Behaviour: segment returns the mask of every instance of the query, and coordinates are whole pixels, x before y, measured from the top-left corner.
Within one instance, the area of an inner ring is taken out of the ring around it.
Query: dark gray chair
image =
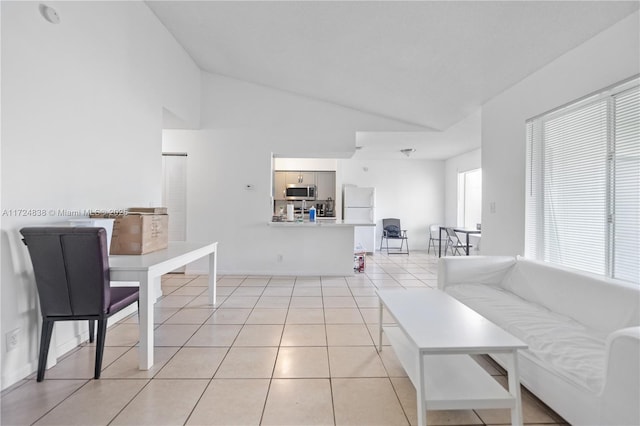
[[[109,262],[107,250],[106,232],[104,228],[80,227],[27,227],[20,230],[31,257],[43,320],[38,364],[37,381],[43,381],[54,321],[89,320],[90,340],[92,340],[95,321],[99,322],[98,327],[96,347],[95,378],[100,378],[108,318],[124,308],[139,300],[139,287],[110,287]]]
[[[395,218],[386,218],[382,220],[383,230],[381,239],[380,250],[381,252],[383,249],[383,243],[386,239],[386,248],[387,254],[409,254],[409,249],[408,238],[406,234],[406,230],[401,229],[400,219]],[[392,248],[393,251],[390,252],[389,244],[389,240],[400,240],[400,248]],[[403,251],[404,244],[406,241],[406,251]]]

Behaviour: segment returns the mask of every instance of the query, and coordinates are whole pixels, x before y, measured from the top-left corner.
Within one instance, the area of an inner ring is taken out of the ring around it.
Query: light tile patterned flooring
[[[95,347],[87,343],[65,355],[56,366],[47,371],[45,381],[37,384],[33,376],[2,392],[2,425],[311,425],[416,425],[415,391],[390,347],[376,352],[377,308],[376,288],[436,287],[437,259],[431,254],[415,252],[410,255],[368,255],[366,273],[345,277],[221,276],[218,282],[218,307],[207,306],[206,293],[207,278],[203,276],[166,275],[163,279],[164,296],[155,306],[156,331],[155,366],[149,371],[137,370],[137,316],[131,316],[110,328],[107,337],[102,379],[92,380]],[[496,425],[510,423],[509,410],[429,411],[429,423],[436,425]],[[563,420],[528,392],[523,390],[524,424],[565,425]],[[505,373],[488,358],[480,357],[476,359],[506,387]]]

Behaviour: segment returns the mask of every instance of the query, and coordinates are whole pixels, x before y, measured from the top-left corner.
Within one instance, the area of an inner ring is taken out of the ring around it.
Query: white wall
[[[446,160],[445,165],[445,213],[443,225],[453,226],[457,226],[458,175],[458,173],[481,168],[481,148],[470,152],[459,155]]]
[[[343,184],[352,184],[363,187],[376,187],[376,249],[379,248],[383,218],[399,218],[403,229],[407,229],[407,233],[411,250],[427,250],[429,224],[442,223],[444,212],[444,161],[416,160],[360,160],[344,159],[338,161],[339,174],[338,179],[338,189],[341,193]]]
[[[421,127],[398,122],[384,117],[366,113],[357,110],[230,78],[203,72],[202,129],[232,129],[242,132],[251,129],[259,132],[255,140],[243,140],[246,149],[254,145],[270,147],[273,153],[280,157],[302,158],[307,157],[343,158],[350,157],[355,150],[355,133],[362,130],[373,131],[381,130],[414,131],[426,130]]]
[[[525,186],[525,120],[604,88],[640,72],[640,15],[636,12],[546,66],[485,104],[482,113],[482,153],[483,187],[482,254],[522,254],[524,250]],[[495,203],[495,213],[490,213],[489,203]]]
[[[301,158],[322,157],[327,158],[350,155],[355,149],[355,135],[358,130],[416,130],[415,127],[377,116],[254,84],[203,72],[202,131],[167,130],[163,134],[163,150],[188,153],[187,204],[187,216],[188,238],[211,238],[220,242],[219,261],[220,273],[267,274],[329,274],[344,273],[344,267],[336,268],[336,259],[350,259],[352,241],[346,244],[347,255],[335,253],[345,235],[331,235],[335,231],[312,234],[298,230],[273,227],[268,225],[272,215],[271,194],[272,156]],[[192,271],[207,271],[207,263],[197,263],[191,266]],[[243,189],[247,183],[255,186],[251,192]],[[278,254],[282,254],[282,261],[278,261]]]
[[[311,171],[337,171],[337,159],[317,158],[274,158],[274,170],[302,171],[306,170]]]
[[[8,386],[35,370],[37,359],[39,317],[35,286],[26,249],[20,242],[18,231],[21,227],[65,220],[56,210],[106,209],[159,203],[161,198],[161,148],[163,108],[182,121],[197,126],[199,119],[200,71],[143,2],[48,2],[62,18],[58,25],[49,24],[39,15],[37,2],[2,2],[2,178],[2,209],[36,209],[45,216],[2,216],[2,273],[1,278],[2,332],[0,337],[2,356],[2,388]],[[80,333],[86,333],[86,322],[56,324],[56,336],[51,351],[60,353],[75,346]],[[4,333],[20,327],[19,346],[6,353]]]

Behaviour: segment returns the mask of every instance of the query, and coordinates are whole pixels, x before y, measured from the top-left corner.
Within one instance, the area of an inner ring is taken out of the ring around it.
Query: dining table
[[[452,228],[455,233],[461,233],[465,234],[465,252],[467,256],[469,256],[470,250],[470,246],[469,235],[480,235],[482,230],[476,229],[467,228],[459,227],[455,227],[439,226],[439,238],[441,243],[442,239],[443,240],[442,236],[443,230],[446,230],[448,228]],[[440,243],[438,251],[438,257],[442,257],[441,249],[442,244]]]
[[[154,305],[159,295],[162,275],[168,273],[197,260],[201,258],[208,258],[209,267],[208,282],[208,301],[211,306],[216,305],[217,253],[218,242],[169,242],[168,247],[164,249],[141,255],[110,255],[109,260],[110,281],[138,282],[140,287],[139,316],[139,370],[149,370],[154,364]]]

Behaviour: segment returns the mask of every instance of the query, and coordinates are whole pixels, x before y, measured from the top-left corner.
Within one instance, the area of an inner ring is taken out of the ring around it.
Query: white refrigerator
[[[352,185],[345,185],[343,189],[343,220],[346,222],[368,223],[375,224],[375,188],[371,187],[359,187]],[[354,248],[361,246],[368,252],[373,253],[375,250],[375,226],[363,227],[356,226],[354,229]]]

